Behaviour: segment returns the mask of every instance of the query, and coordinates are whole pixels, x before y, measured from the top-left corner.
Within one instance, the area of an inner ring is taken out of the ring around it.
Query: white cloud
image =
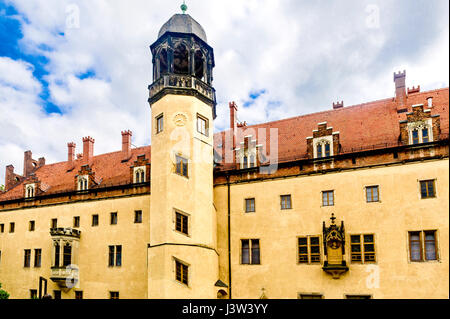
[[[209,43],[215,50],[214,84],[218,98],[216,128],[223,129],[228,126],[228,102],[234,100],[240,105],[239,118],[250,123],[257,123],[331,108],[332,101],[342,100],[347,105],[393,96],[392,73],[404,66],[407,70],[407,82],[429,89],[448,86],[448,2],[422,2],[414,8],[407,2],[352,1],[331,3],[289,0],[244,0],[212,1],[190,0],[188,13],[205,27]],[[150,112],[147,87],[151,82],[151,55],[148,46],[155,41],[160,27],[175,13],[179,12],[181,1],[111,0],[8,0],[18,9],[24,37],[20,42],[21,49],[28,54],[42,54],[48,59],[46,80],[49,85],[51,102],[63,109],[64,115],[44,114],[39,96],[42,86],[33,75],[32,66],[22,61],[0,58],[0,125],[4,132],[0,139],[0,181],[4,180],[4,166],[11,163],[21,172],[24,151],[31,148],[35,157],[45,156],[49,162],[66,160],[66,143],[73,140],[81,151],[81,137],[89,135],[95,137],[95,154],[117,150],[121,147],[120,130],[130,129],[134,132],[133,143],[138,146],[150,143]],[[379,27],[368,25],[367,5],[379,7]],[[79,9],[79,28],[67,28],[67,22],[73,12],[67,7],[75,3]],[[250,92],[267,90],[248,107],[242,107]],[[77,76],[90,70],[95,72],[95,77],[81,80]],[[414,34],[410,31],[411,26],[426,20]],[[440,35],[436,30],[447,30]],[[410,10],[400,9],[408,5]]]

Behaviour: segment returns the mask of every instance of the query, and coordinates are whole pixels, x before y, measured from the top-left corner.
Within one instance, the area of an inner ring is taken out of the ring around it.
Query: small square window
[[[421,198],[423,199],[427,198],[431,198],[435,197],[435,181],[433,180],[426,180],[424,181],[420,181]]]
[[[334,191],[323,191],[322,194],[322,200],[323,198],[322,206],[334,206]]]
[[[247,213],[251,212],[255,212],[255,198],[247,198],[249,199],[245,199],[245,212]]]
[[[75,299],[83,299],[83,291],[75,291]]]
[[[30,289],[30,299],[38,299],[37,290],[35,289]]]
[[[135,216],[134,223],[142,223],[142,211],[140,210],[136,210],[135,212]]]
[[[15,223],[13,222],[10,223],[10,228],[9,232],[12,233],[14,233],[15,229]]]
[[[370,186],[366,187],[366,201],[369,202],[377,202],[379,201],[379,197],[378,186]]]
[[[281,195],[281,209],[283,210],[287,209],[291,209],[292,207],[291,199],[291,195]]]
[[[35,221],[30,221],[29,224],[29,231],[34,231],[35,229]]]
[[[51,228],[57,228],[57,219],[55,218],[51,220]]]
[[[92,215],[92,226],[98,226],[99,224],[99,215],[95,214],[96,215]]]
[[[0,233],[4,233],[4,224],[0,224]]]
[[[111,291],[110,294],[110,299],[119,299],[119,292]]]
[[[163,128],[164,123],[163,119],[163,115],[159,115],[156,119],[156,132],[157,134],[161,132],[162,132],[164,127]]]

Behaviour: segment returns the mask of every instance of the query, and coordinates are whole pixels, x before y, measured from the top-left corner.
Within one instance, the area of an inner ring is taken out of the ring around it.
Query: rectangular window
[[[163,115],[159,115],[156,119],[156,132],[157,134],[163,131]]]
[[[30,299],[38,299],[37,292],[37,290],[35,289],[30,289]]]
[[[325,147],[325,157],[329,157],[331,153],[330,152],[330,144],[328,143],[326,143],[324,149]]]
[[[74,228],[76,228],[80,227],[80,218],[79,216],[75,216],[73,222]]]
[[[370,186],[366,187],[366,201],[369,202],[378,202],[379,200],[378,190],[378,186]]]
[[[57,228],[57,219],[55,218],[56,219],[52,219],[51,222],[51,228]]]
[[[241,240],[241,264],[260,264],[260,246],[259,239],[245,239]]]
[[[426,180],[424,181],[420,181],[421,197],[422,199],[427,198],[431,198],[435,197],[435,181],[433,180]]]
[[[111,215],[111,219],[110,221],[111,225],[116,225],[118,220],[117,212],[112,212]]]
[[[71,263],[72,246],[68,243],[64,245],[63,252],[63,266],[65,267],[69,265],[71,265],[72,261]]]
[[[30,221],[29,224],[29,231],[34,231],[35,229],[35,221]]]
[[[351,253],[351,262],[356,263],[372,263],[376,261],[375,255],[375,251],[374,234],[367,234],[363,235],[350,235]]]
[[[41,267],[41,260],[42,250],[40,249],[35,249],[34,268],[35,267]]]
[[[188,285],[188,266],[176,260],[175,262],[176,274],[176,280],[186,285]]]
[[[255,212],[255,198],[247,198],[249,199],[245,199],[245,211],[246,213]]]
[[[299,297],[299,299],[323,299],[323,295],[319,294],[300,294]]]
[[[119,292],[115,292],[111,291],[110,294],[110,299],[119,299]]]
[[[176,228],[175,226],[176,231],[180,232],[184,234],[188,235],[188,216],[185,215],[180,213],[176,212]]]
[[[436,230],[430,231],[423,231],[409,232],[409,243],[410,257],[410,261],[431,261],[438,260],[437,253]]]
[[[61,299],[61,291],[59,290],[54,290],[54,298],[55,300],[60,299]]]
[[[281,195],[281,209],[283,210],[287,209],[291,209],[292,208],[291,203],[291,195]]]
[[[188,177],[188,161],[187,159],[177,155],[176,158],[176,173],[183,176]]]
[[[26,249],[25,251],[24,249],[24,267],[26,268],[30,267],[31,254],[31,250],[30,249]]]
[[[135,216],[134,223],[142,223],[142,211],[140,210],[136,210],[135,212]]]
[[[75,299],[83,299],[83,291],[75,291]]]
[[[108,266],[112,267],[116,266],[120,267],[122,264],[122,247],[121,245],[118,245],[114,246],[109,246],[109,251]]]
[[[92,226],[98,226],[99,224],[99,215],[95,214],[96,215],[92,215]]]
[[[2,253],[0,249],[0,264],[1,264],[1,260],[2,254],[1,253]]]
[[[321,262],[320,245],[320,241],[319,236],[308,236],[304,237],[298,237],[298,245],[299,263],[304,264],[313,264]]]
[[[208,128],[209,130],[208,124],[208,120],[199,115],[197,115],[197,131],[202,134],[206,136],[208,136]]]
[[[0,224],[0,233],[4,233],[4,224]]]
[[[334,191],[323,191],[322,193],[322,197],[323,201],[322,206],[334,206]]]
[[[54,265],[57,269],[60,265],[60,245],[57,243],[55,246],[55,265]]]
[[[15,223],[13,222],[10,223],[10,228],[9,232],[12,233],[14,233],[15,229]]]
[[[323,145],[319,144],[317,146],[317,157],[320,158],[322,157],[322,146]]]

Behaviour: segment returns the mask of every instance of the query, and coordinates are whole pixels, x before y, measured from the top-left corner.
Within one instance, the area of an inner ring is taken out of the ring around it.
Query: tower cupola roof
[[[175,32],[180,33],[193,34],[197,36],[206,43],[207,41],[206,34],[202,26],[188,14],[175,14],[162,26],[159,32],[158,37],[159,38],[167,32]]]

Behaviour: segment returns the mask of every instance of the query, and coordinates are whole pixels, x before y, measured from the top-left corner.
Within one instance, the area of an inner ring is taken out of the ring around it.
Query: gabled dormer
[[[139,155],[134,163],[134,165],[130,167],[130,178],[133,184],[136,184],[148,182],[150,179],[150,165],[149,161],[145,156],[145,154],[141,155]]]
[[[24,198],[28,199],[33,198],[43,193],[47,192],[50,187],[50,186],[45,183],[41,182],[37,176],[33,173],[31,173],[29,177],[25,179],[23,183],[24,191]]]
[[[340,149],[339,138],[339,132],[333,132],[333,128],[327,126],[327,122],[318,123],[318,128],[313,131],[313,136],[307,138],[307,153],[309,158],[318,159],[331,157],[339,154]]]
[[[412,112],[406,113],[407,119],[399,122],[400,128],[400,139],[403,145],[412,145],[432,142],[439,139],[440,131],[440,115],[431,115],[431,109],[424,109],[423,104],[417,104],[412,106]]]
[[[89,165],[82,165],[78,173],[75,177],[75,189],[78,191],[87,191],[93,187],[98,185],[101,183],[101,179],[99,179],[95,177],[95,173],[91,168]]]

